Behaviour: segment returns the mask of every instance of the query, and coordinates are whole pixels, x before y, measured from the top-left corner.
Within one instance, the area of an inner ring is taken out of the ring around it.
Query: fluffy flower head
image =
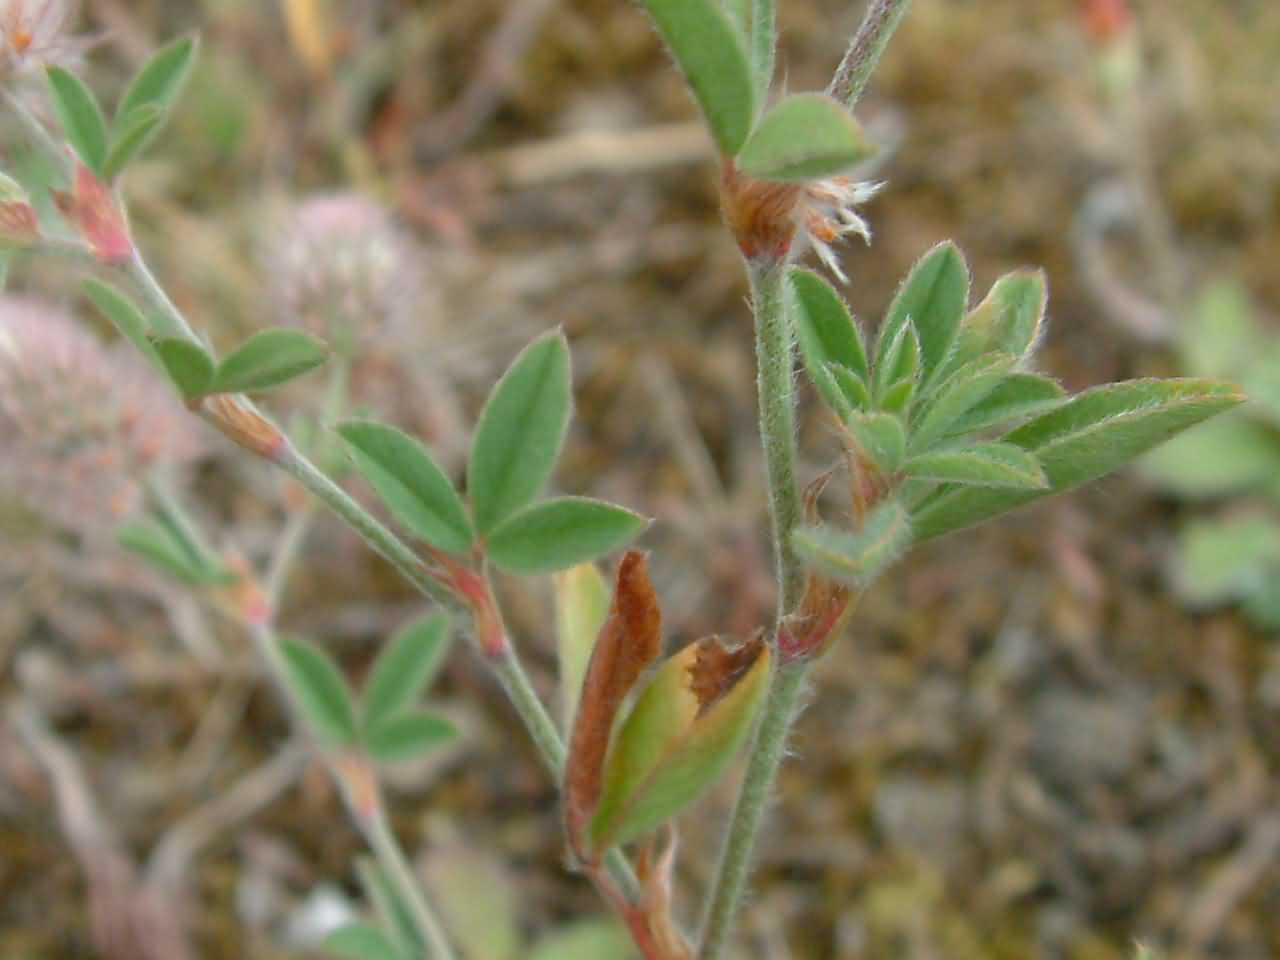
[[[407,319],[419,299],[421,279],[413,245],[382,206],[353,192],[316,195],[294,208],[272,232],[265,258],[282,318],[306,328],[331,342],[336,349],[348,352],[359,339],[372,336]]]
[[[833,246],[844,241],[848,236],[859,236],[868,244],[871,239],[871,229],[857,209],[876,195],[884,185],[880,182],[856,181],[844,176],[837,176],[809,183],[806,187],[798,208],[803,234],[825,266],[842,281],[848,281]]]
[[[78,12],[77,0],[0,0],[0,55],[3,59],[3,74],[8,75],[39,69],[49,65],[73,66],[79,62],[89,44],[88,39],[72,34],[71,27]]]
[[[780,262],[810,245],[827,268],[844,282],[846,278],[834,246],[854,234],[870,242],[871,230],[858,208],[878,193],[883,184],[856,180],[846,176],[835,176],[799,183],[754,180],[742,174],[729,162],[724,168],[721,185],[722,206],[726,220],[744,256],[750,261]]]
[[[133,354],[107,348],[58,309],[36,300],[0,295],[0,450],[0,491],[62,529],[84,532],[111,525],[135,506],[143,473],[155,464],[190,462],[201,449],[173,393]]]

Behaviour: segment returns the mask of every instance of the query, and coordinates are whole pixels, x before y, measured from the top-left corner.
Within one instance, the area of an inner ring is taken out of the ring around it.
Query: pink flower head
[[[1080,0],[1080,10],[1085,30],[1091,40],[1100,45],[1104,46],[1127,34],[1133,28],[1133,14],[1125,0]]]
[[[77,0],[0,0],[0,55],[3,59],[3,74],[28,72],[51,65],[73,66],[79,63],[90,41],[86,38],[71,34],[70,28],[78,12]]]
[[[140,481],[147,469],[163,463],[180,464],[194,460],[202,451],[188,420],[167,387],[134,353],[107,348],[60,310],[39,300],[0,295],[0,450],[0,491],[62,529],[86,533],[111,525],[137,505]]]
[[[382,206],[356,193],[336,193],[314,196],[293,209],[270,237],[266,257],[281,318],[307,328],[345,352],[351,349],[358,340],[372,336],[409,318],[421,300],[422,279],[412,243]]]

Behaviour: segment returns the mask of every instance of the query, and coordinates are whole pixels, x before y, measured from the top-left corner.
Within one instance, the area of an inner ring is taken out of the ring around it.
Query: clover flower
[[[385,208],[353,192],[317,195],[301,203],[286,216],[284,224],[273,232],[264,258],[272,280],[273,294],[283,319],[304,327],[326,339],[339,351],[350,352],[358,340],[375,336],[407,320],[420,299],[422,279],[411,241],[395,224]]]
[[[0,0],[0,74],[4,76],[28,72],[52,65],[73,66],[78,64],[91,41],[87,38],[73,34],[70,28],[78,13],[79,4],[74,0]]]
[[[729,162],[722,172],[721,190],[723,210],[727,223],[748,261],[780,262],[811,247],[825,266],[844,283],[848,281],[834,246],[852,235],[857,235],[870,243],[871,233],[869,225],[858,209],[880,191],[882,183],[855,180],[846,176],[835,176],[798,183],[757,180],[745,176]]]
[[[843,242],[849,236],[860,236],[868,245],[871,240],[870,226],[857,209],[874,197],[884,186],[883,182],[857,181],[845,176],[836,176],[806,184],[798,208],[804,239],[808,242],[824,265],[844,283],[847,279],[833,245]]]
[[[160,463],[181,464],[195,459],[202,451],[174,395],[135,354],[107,348],[57,308],[35,299],[0,295],[0,450],[0,490],[55,526],[66,531],[88,533],[111,526],[136,506],[144,472]]]

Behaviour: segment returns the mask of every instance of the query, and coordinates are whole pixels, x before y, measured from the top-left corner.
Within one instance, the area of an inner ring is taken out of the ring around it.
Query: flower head
[[[744,256],[751,261],[783,261],[810,244],[827,268],[843,281],[847,280],[833,246],[852,234],[870,242],[870,227],[857,208],[876,195],[884,184],[854,180],[846,176],[834,176],[802,183],[773,182],[748,178],[728,162],[723,172],[721,192],[725,218]]]
[[[282,317],[329,340],[338,350],[348,352],[357,340],[376,334],[406,319],[420,300],[421,276],[411,243],[382,206],[353,192],[317,195],[294,208],[272,233],[265,257]]]
[[[844,176],[836,176],[810,183],[806,186],[798,207],[803,229],[803,235],[826,267],[842,281],[848,281],[833,246],[851,235],[859,236],[868,244],[871,239],[871,231],[868,223],[858,211],[858,207],[873,198],[883,187],[883,182],[856,181]]]
[[[80,61],[90,42],[87,38],[72,34],[69,29],[78,12],[77,0],[0,0],[0,56],[3,60],[3,74],[27,72],[51,65],[74,66]]]
[[[1125,0],[1080,0],[1080,11],[1085,29],[1091,40],[1100,45],[1106,45],[1130,32],[1134,24],[1132,12]]]
[[[57,308],[33,299],[0,295],[0,450],[0,490],[58,527],[69,531],[90,532],[112,524],[136,505],[143,473],[155,464],[191,462],[201,450],[173,393],[134,354],[108,349]]]

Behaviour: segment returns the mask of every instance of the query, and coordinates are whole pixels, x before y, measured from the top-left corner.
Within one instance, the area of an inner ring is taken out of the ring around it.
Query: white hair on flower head
[[[78,64],[90,43],[91,39],[71,33],[71,27],[79,12],[79,0],[0,0],[0,58],[3,62],[3,74],[19,73],[56,65],[71,67]]]
[[[870,225],[857,209],[876,195],[884,186],[883,182],[857,181],[845,176],[836,176],[813,182],[806,187],[804,199],[799,209],[804,235],[824,265],[843,282],[847,282],[847,277],[840,264],[834,245],[853,235],[861,236],[865,242],[870,243],[871,237]]]

